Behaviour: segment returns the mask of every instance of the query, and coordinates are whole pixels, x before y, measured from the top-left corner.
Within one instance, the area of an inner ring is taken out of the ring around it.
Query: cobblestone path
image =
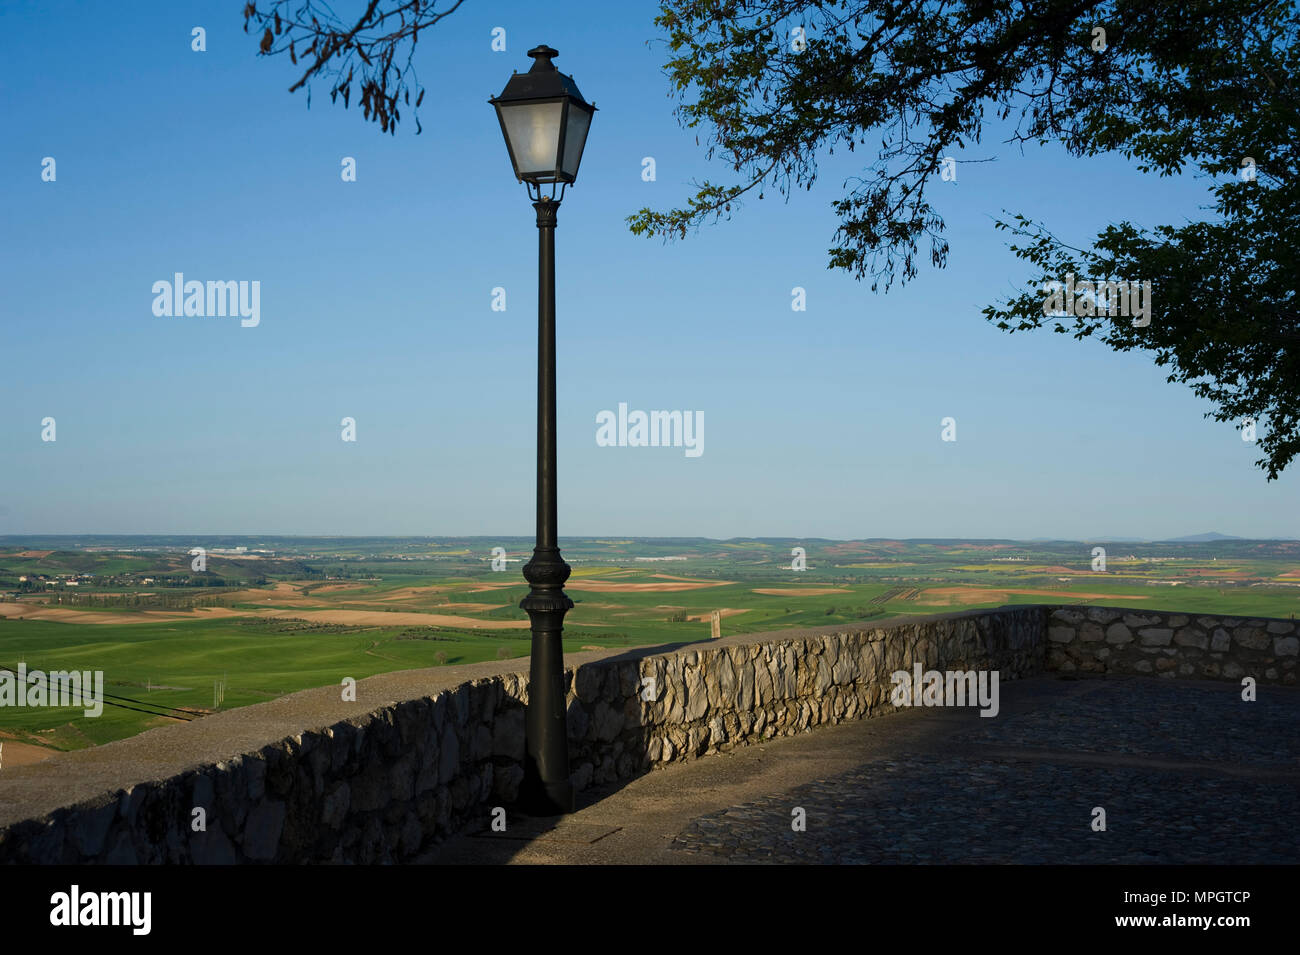
[[[1180,863],[1300,863],[1300,696],[1261,688],[1259,701],[1244,703],[1234,685],[1155,680],[1097,681],[1081,693],[1042,702],[1025,712],[981,720],[937,751],[877,758],[851,770],[694,819],[673,841],[674,851],[711,857],[712,861],[835,863]],[[1093,807],[1105,809],[1106,831],[1093,831]],[[805,831],[795,831],[800,809],[805,821]]]

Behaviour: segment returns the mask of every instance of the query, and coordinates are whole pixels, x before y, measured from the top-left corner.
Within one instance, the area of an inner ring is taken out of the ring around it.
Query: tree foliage
[[[995,225],[1015,237],[1014,253],[1042,272],[1027,291],[982,309],[984,316],[1009,333],[1043,328],[1099,339],[1116,350],[1143,349],[1211,404],[1216,421],[1259,421],[1260,465],[1273,480],[1300,451],[1300,319],[1295,238],[1300,221],[1297,12],[1293,0],[1027,0],[866,0],[662,0],[656,23],[666,31],[671,79],[682,125],[705,131],[708,155],[730,165],[736,181],[698,183],[683,207],[664,211],[643,208],[628,220],[634,234],[680,238],[704,223],[729,218],[747,193],[812,187],[822,149],[866,150],[863,174],[845,182],[828,264],[885,289],[915,277],[921,242],[935,268],[948,262],[943,220],[926,196],[944,156],[977,142],[996,124],[1013,146],[1056,141],[1077,158],[1119,152],[1143,172],[1165,176],[1191,171],[1205,178],[1212,204],[1178,224],[1112,223],[1094,237],[1068,245],[1036,220],[1011,211]],[[1045,286],[1072,272],[1092,280],[1151,281],[1155,305],[1150,325],[1135,327],[1127,316],[1076,315],[1071,326],[1045,313]],[[1248,158],[1255,176],[1241,174]]]
[[[306,86],[310,105],[310,82],[317,77],[329,82],[332,103],[342,97],[346,109],[355,88],[366,120],[378,123],[383,131],[394,135],[404,106],[414,109],[418,135],[421,130],[417,112],[425,94],[412,61],[419,35],[456,10],[464,0],[365,0],[364,10],[356,17],[340,18],[326,0],[271,0],[260,5],[255,0],[244,7],[244,31],[260,33],[259,56],[285,55],[303,71],[289,89],[290,93]]]

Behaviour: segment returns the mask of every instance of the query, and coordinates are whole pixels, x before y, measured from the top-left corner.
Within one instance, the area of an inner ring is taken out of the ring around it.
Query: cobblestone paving
[[[1145,681],[1098,682],[1096,688],[1007,718],[980,719],[973,729],[950,736],[947,744],[905,759],[881,758],[842,774],[693,820],[674,840],[673,849],[723,862],[826,863],[1209,864],[1300,863],[1300,776],[1296,759],[1300,697],[1290,693],[1277,705],[1243,703],[1235,688]],[[1106,810],[1106,832],[1092,831],[1093,807]],[[806,832],[792,830],[795,806],[806,811]],[[1110,761],[1095,754],[1118,754]]]
[[[1184,761],[1246,763],[1255,766],[1283,769],[1300,769],[1300,709],[1294,704],[1295,694],[1266,686],[1257,688],[1258,699],[1253,703],[1242,702],[1240,685],[1228,682],[1209,684],[1138,678],[1131,680],[1094,680],[1085,693],[1058,704],[1019,715],[981,719],[979,727],[954,737],[962,741],[1175,759]]]

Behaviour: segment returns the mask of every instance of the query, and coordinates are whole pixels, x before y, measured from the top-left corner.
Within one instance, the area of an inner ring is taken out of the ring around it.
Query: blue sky
[[[624,217],[644,206],[680,205],[695,178],[728,179],[675,121],[653,2],[525,4],[469,1],[419,42],[423,134],[406,122],[390,137],[315,87],[310,111],[287,58],[259,58],[236,3],[7,3],[0,9],[4,318],[0,441],[0,534],[55,533],[529,535],[533,524],[537,229],[522,186],[516,185],[489,99],[542,41],[599,110],[557,230],[560,530],[563,535],[866,537],[1161,538],[1212,530],[1249,537],[1300,536],[1299,474],[1266,483],[1255,448],[1144,355],[1046,333],[1010,336],[984,321],[979,309],[1022,286],[1030,274],[991,225],[1003,209],[1029,214],[1077,245],[1110,221],[1184,222],[1207,203],[1204,180],[1144,177],[1120,157],[1077,161],[1055,148],[1020,149],[990,140],[969,149],[955,183],[935,183],[933,197],[948,226],[950,263],[884,295],[826,266],[843,178],[865,154],[830,156],[813,191],[749,202],[731,220],[671,245],[630,235]],[[246,329],[234,318],[155,317],[152,286],[179,271],[188,279],[260,281],[260,325]],[[704,454],[688,458],[681,448],[597,447],[596,415],[623,402],[631,409],[704,412]],[[957,442],[940,441],[943,417],[957,419]],[[192,27],[206,28],[207,52],[190,50]],[[342,157],[356,158],[357,182],[341,181]],[[807,289],[807,311],[791,311],[792,287]],[[357,441],[340,440],[342,417],[357,420]],[[41,441],[43,418],[56,418],[57,441]],[[40,179],[45,156],[57,160],[57,181]],[[506,53],[490,50],[496,26],[506,28]],[[493,287],[506,289],[506,311],[491,310]],[[657,180],[642,181],[644,156],[655,157]]]

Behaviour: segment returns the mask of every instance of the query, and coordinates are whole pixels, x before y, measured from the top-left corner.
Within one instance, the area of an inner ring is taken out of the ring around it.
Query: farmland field
[[[530,641],[526,615],[517,607],[527,590],[520,571],[532,542],[504,539],[112,538],[0,538],[0,669],[102,671],[112,703],[95,719],[77,709],[0,707],[0,737],[7,760],[96,745],[161,724],[387,671],[516,658],[524,669]],[[576,539],[561,542],[574,571],[566,589],[576,606],[566,619],[565,652],[709,640],[711,612],[720,610],[723,633],[763,631],[1011,604],[1073,603],[1286,618],[1300,612],[1300,542],[1235,540],[1175,544],[979,541],[604,540]],[[492,548],[508,552],[503,571],[491,569]],[[806,550],[806,570],[791,569],[794,547]],[[1097,546],[1106,548],[1105,569],[1093,569]],[[202,568],[189,553],[195,546],[207,549]]]

